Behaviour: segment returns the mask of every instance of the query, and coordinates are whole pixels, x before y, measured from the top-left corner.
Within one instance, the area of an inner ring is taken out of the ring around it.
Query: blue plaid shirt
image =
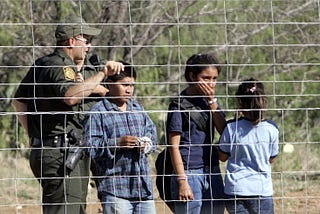
[[[146,154],[139,152],[138,149],[123,149],[116,144],[116,139],[120,137],[128,135],[140,137],[147,136],[152,140],[153,147],[151,151],[155,150],[156,141],[157,137],[156,128],[154,124],[142,106],[135,99],[130,99],[127,104],[127,111],[121,111],[115,104],[110,102],[107,98],[93,106],[91,113],[87,115],[84,125],[85,131],[85,139],[89,148],[88,151],[94,163],[93,175],[97,177],[99,195],[107,194],[111,194],[117,197],[134,200],[153,199],[153,187],[150,175],[150,171]]]

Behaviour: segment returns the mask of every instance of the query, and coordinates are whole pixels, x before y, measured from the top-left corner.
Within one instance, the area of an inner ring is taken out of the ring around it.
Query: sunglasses
[[[82,42],[86,44],[86,45],[91,44],[92,40],[92,38],[85,38],[73,37],[74,39]]]

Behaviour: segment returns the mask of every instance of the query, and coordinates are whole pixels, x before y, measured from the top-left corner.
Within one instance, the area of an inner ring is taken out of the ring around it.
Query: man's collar
[[[56,48],[54,52],[60,57],[61,57],[63,61],[64,61],[66,65],[75,65],[75,63],[73,61],[66,53],[62,48]]]

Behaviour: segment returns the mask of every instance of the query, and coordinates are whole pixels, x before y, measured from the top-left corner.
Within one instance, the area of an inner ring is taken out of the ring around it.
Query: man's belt
[[[30,139],[30,143],[32,147],[45,147],[43,146],[52,147],[64,147],[66,146],[69,139],[68,140],[67,135],[57,135],[57,136],[41,138],[31,137]]]

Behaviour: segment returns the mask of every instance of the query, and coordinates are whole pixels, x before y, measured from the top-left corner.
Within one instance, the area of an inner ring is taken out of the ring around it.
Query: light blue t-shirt
[[[279,131],[277,126],[272,120],[266,120],[254,125],[248,120],[242,117],[241,119],[229,121],[221,136],[219,144],[220,151],[229,155],[227,166],[227,172],[225,178],[225,193],[229,195],[248,196],[273,196],[273,190],[271,172],[271,166],[269,159],[278,155],[279,151]]]

